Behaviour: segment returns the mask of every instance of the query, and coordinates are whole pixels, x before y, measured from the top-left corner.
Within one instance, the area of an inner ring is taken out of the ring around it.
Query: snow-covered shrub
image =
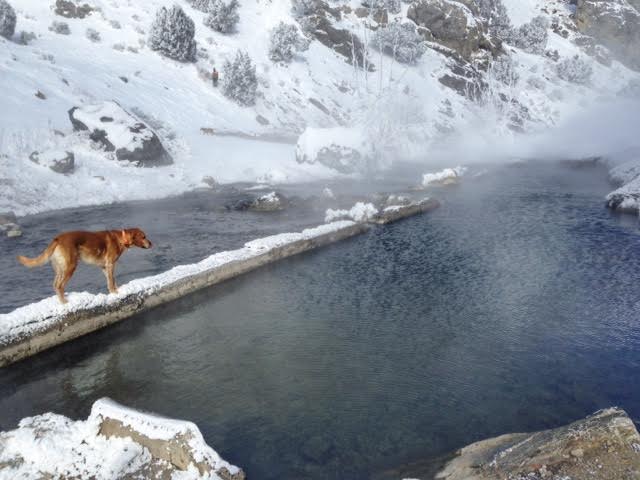
[[[120,29],[122,28],[120,22],[116,20],[110,20],[109,22],[112,28],[116,29]]]
[[[518,29],[512,30],[509,36],[508,41],[514,45],[524,50],[529,53],[538,54],[543,54],[547,44],[549,23],[546,17],[542,16],[536,16],[528,23],[521,25]]]
[[[510,86],[515,86],[519,79],[519,75],[516,69],[516,65],[512,57],[506,54],[503,54],[493,61],[490,67],[489,72],[490,76],[501,83]]]
[[[362,5],[368,8],[379,9],[386,9],[389,13],[393,14],[397,14],[401,12],[402,5],[400,0],[366,0],[362,1]]]
[[[491,32],[501,39],[504,39],[508,37],[511,30],[511,23],[506,8],[501,0],[477,0],[480,16],[486,21]]]
[[[210,0],[187,0],[188,3],[195,9],[206,13],[208,11]]]
[[[269,58],[275,62],[290,62],[296,51],[307,51],[310,41],[305,36],[301,35],[296,26],[291,24],[287,24],[281,21],[272,31],[270,37]]]
[[[208,15],[204,21],[205,25],[216,31],[223,33],[229,33],[235,30],[235,28],[239,20],[238,10],[240,6],[238,0],[230,0],[227,4],[222,0],[211,0],[208,10]]]
[[[292,11],[295,17],[302,17],[307,16],[314,13],[318,8],[318,0],[292,0]]]
[[[578,84],[586,84],[590,81],[593,70],[592,66],[583,59],[577,55],[563,60],[556,64],[556,72],[561,79]]]
[[[226,60],[223,67],[221,83],[222,92],[227,97],[242,105],[248,106],[254,105],[256,100],[258,83],[256,73],[256,68],[247,53],[239,50],[236,55],[233,61]]]
[[[15,12],[12,6],[5,0],[0,0],[0,36],[7,38],[11,38],[15,32],[16,23],[17,21]]]
[[[371,44],[373,47],[390,55],[399,62],[404,63],[414,63],[423,55],[426,50],[426,45],[423,38],[416,30],[415,24],[411,23],[402,23],[399,21],[395,21],[384,27],[380,28],[375,31]]]
[[[22,45],[27,45],[37,38],[36,34],[32,32],[28,32],[23,30],[19,33],[17,37],[16,42]]]
[[[49,30],[55,33],[64,35],[68,35],[71,33],[70,30],[69,25],[65,22],[53,21],[49,28]]]
[[[151,27],[149,38],[149,46],[152,50],[157,51],[166,56],[175,60],[188,62],[195,61],[197,47],[194,39],[195,31],[195,26],[193,20],[185,14],[181,7],[175,5],[169,9],[165,7],[160,8],[156,13],[156,17]]]
[[[95,43],[99,42],[101,41],[101,37],[100,32],[92,28],[87,28],[86,33],[86,37],[91,41]]]

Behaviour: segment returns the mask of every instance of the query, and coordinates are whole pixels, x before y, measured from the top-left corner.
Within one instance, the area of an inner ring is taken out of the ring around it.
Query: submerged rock
[[[145,124],[127,112],[117,102],[103,102],[74,108],[68,111],[71,123],[76,131],[89,131],[91,140],[100,143],[106,151],[114,152],[118,160],[133,162],[142,167],[151,167],[168,165],[173,163],[172,158],[164,148],[156,134]]]
[[[271,212],[282,211],[290,206],[291,202],[287,197],[280,193],[274,191],[256,198],[244,198],[226,206],[228,210],[246,211],[265,212]]]
[[[508,434],[474,443],[458,451],[456,456],[435,477],[440,480],[498,480],[509,479],[518,480],[559,479],[592,480],[627,480],[640,479],[640,436],[632,421],[622,409],[610,408],[596,413],[586,418],[559,428],[532,433]]]

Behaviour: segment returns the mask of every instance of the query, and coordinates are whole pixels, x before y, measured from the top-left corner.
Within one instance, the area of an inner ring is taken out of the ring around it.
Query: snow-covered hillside
[[[509,44],[481,46],[468,55],[467,46],[437,38],[423,8],[452,8],[466,16],[462,35],[485,28],[473,0],[421,0],[381,3],[401,5],[397,14],[394,8],[364,9],[360,0],[331,0],[330,5],[315,1],[313,21],[348,37],[357,37],[363,49],[369,68],[351,64],[343,46],[324,41],[317,28],[309,30],[310,19],[293,14],[291,0],[242,0],[236,31],[222,35],[204,25],[205,14],[185,0],[174,0],[195,23],[198,61],[184,64],[164,57],[148,47],[149,30],[158,9],[173,3],[161,0],[86,0],[91,10],[81,18],[66,18],[56,13],[58,0],[13,0],[18,26],[10,40],[0,39],[0,211],[12,210],[20,215],[63,207],[166,196],[204,186],[204,176],[223,183],[241,181],[276,183],[307,181],[383,170],[399,159],[429,162],[430,154],[451,139],[477,139],[488,148],[497,142],[556,125],[594,103],[635,89],[639,76],[593,42],[587,46],[573,24],[574,6],[562,0],[505,0],[505,6],[515,28],[542,14],[548,21],[548,42],[541,53],[528,53],[524,47]],[[156,133],[174,161],[173,165],[145,169],[120,160],[89,139],[87,132],[74,132],[68,114],[71,108],[113,100]],[[224,78],[224,62],[233,58],[238,50],[247,51],[258,72],[258,97],[255,106],[241,106],[224,96],[209,79],[214,66]],[[400,63],[372,46],[375,30],[396,19],[410,23],[408,16],[422,22],[417,30],[428,39],[426,51],[415,63]],[[317,153],[319,141],[343,151],[340,138],[363,138],[371,151],[362,152],[357,168],[339,171],[315,156],[305,163],[297,163],[295,141],[309,127],[305,141]],[[290,63],[276,63],[269,59],[270,33],[281,22],[294,25],[310,39],[309,49],[296,54]],[[75,170],[65,175],[28,159],[33,152],[73,152]],[[456,158],[456,164],[474,160]],[[474,146],[474,156],[482,152]]]

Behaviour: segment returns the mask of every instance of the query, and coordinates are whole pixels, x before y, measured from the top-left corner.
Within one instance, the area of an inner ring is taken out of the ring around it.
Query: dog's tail
[[[17,258],[20,263],[27,267],[31,268],[43,265],[47,262],[55,250],[57,246],[57,239],[54,239],[41,255],[35,258],[30,258],[23,256],[18,256]]]

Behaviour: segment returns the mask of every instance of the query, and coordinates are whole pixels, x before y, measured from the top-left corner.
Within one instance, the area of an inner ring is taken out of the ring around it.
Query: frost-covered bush
[[[511,31],[511,23],[506,8],[501,0],[477,0],[480,16],[486,21],[491,32],[501,39],[506,39],[509,35]]]
[[[423,38],[417,31],[414,23],[402,23],[399,21],[395,21],[384,27],[376,30],[371,43],[373,47],[392,56],[398,61],[402,63],[414,63],[423,55],[426,50],[426,45]]]
[[[318,0],[292,0],[292,11],[295,17],[302,17],[310,15],[317,11],[318,7]]]
[[[0,36],[7,38],[11,38],[15,32],[16,23],[17,21],[15,12],[12,6],[5,0],[0,0]]]
[[[193,8],[206,13],[208,11],[210,0],[187,0],[187,1]]]
[[[86,37],[91,41],[95,43],[99,42],[101,41],[101,37],[100,33],[96,30],[92,28],[87,28],[86,33]]]
[[[256,69],[247,53],[239,50],[236,55],[233,61],[226,60],[223,67],[221,82],[222,91],[224,95],[242,105],[248,106],[254,105],[256,100],[258,83],[256,73]]]
[[[23,30],[19,33],[17,37],[16,42],[22,45],[27,45],[37,38],[36,34],[32,32],[28,32]]]
[[[510,86],[515,86],[519,79],[519,75],[516,69],[516,65],[511,56],[505,54],[500,56],[492,62],[489,72],[491,77],[503,84]]]
[[[49,28],[49,30],[55,33],[63,35],[67,35],[71,34],[69,26],[66,22],[53,21]]]
[[[400,0],[366,0],[362,1],[362,5],[369,8],[380,9],[386,9],[389,13],[393,14],[397,14],[401,12],[402,5]]]
[[[564,59],[556,64],[556,72],[561,79],[578,84],[586,84],[590,81],[593,70],[592,66],[582,58],[577,55],[573,57]]]
[[[310,42],[307,38],[300,34],[296,26],[291,24],[287,24],[281,21],[272,31],[270,35],[269,58],[275,62],[290,62],[296,51],[307,51]]]
[[[522,25],[517,29],[513,30],[509,36],[508,41],[514,45],[524,50],[529,53],[538,54],[543,54],[547,44],[549,23],[546,17],[542,16],[537,16],[528,23]]]
[[[158,10],[154,21],[151,27],[149,38],[149,46],[152,50],[157,51],[166,56],[175,60],[188,62],[195,61],[197,47],[194,39],[195,31],[195,26],[193,20],[185,14],[181,7],[175,5],[169,9],[163,7]]]
[[[229,33],[235,30],[235,28],[239,20],[238,10],[240,6],[238,0],[231,0],[227,3],[222,0],[211,0],[208,10],[208,14],[204,21],[205,25],[216,31],[223,33]]]

